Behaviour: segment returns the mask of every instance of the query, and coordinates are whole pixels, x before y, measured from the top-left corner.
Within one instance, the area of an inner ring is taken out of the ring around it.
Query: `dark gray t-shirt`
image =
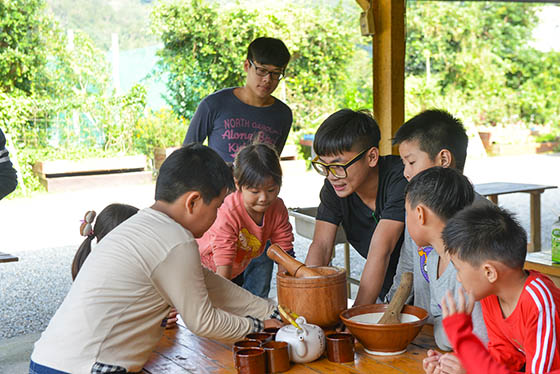
[[[199,105],[191,121],[183,145],[193,142],[201,143],[208,137],[208,146],[213,149],[227,162],[233,162],[236,154],[241,147],[252,142],[254,138],[260,143],[272,144],[280,155],[284,146],[292,124],[292,112],[288,106],[276,98],[272,105],[265,107],[258,107],[246,104],[237,98],[233,92],[234,88],[228,88],[216,92],[203,99]]]
[[[407,182],[403,175],[403,165],[399,156],[382,156],[379,160],[379,181],[376,202],[376,211],[372,211],[360,198],[355,192],[343,199],[337,196],[330,182],[326,178],[320,194],[321,203],[318,208],[316,219],[343,226],[348,242],[359,252],[362,257],[367,258],[371,239],[380,219],[388,219],[403,222],[405,221],[404,192]],[[380,296],[382,299],[390,288],[393,280],[403,240],[402,234],[392,253]]]

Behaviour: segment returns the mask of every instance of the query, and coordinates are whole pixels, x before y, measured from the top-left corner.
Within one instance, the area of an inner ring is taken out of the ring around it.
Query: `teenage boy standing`
[[[244,70],[247,74],[245,85],[241,87],[226,88],[209,95],[201,101],[191,121],[183,145],[194,142],[201,143],[207,138],[209,147],[213,149],[227,162],[233,162],[236,154],[244,145],[254,142],[270,144],[281,154],[292,124],[292,113],[289,107],[272,95],[285,73],[286,67],[290,59],[290,54],[282,40],[266,37],[261,37],[254,40],[249,46],[246,60],[244,62]],[[266,251],[259,257],[254,259],[245,271],[243,287],[258,296],[267,297],[270,289],[270,282],[274,263],[265,255]]]

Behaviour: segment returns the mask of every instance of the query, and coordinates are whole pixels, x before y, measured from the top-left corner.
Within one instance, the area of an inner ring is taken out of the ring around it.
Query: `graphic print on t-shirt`
[[[242,228],[240,231],[238,236],[237,247],[238,248],[236,262],[241,263],[248,263],[253,258],[257,257],[262,244],[256,236],[251,234],[246,228]]]
[[[251,121],[242,117],[237,118],[229,118],[224,120],[224,129],[221,137],[224,142],[227,142],[227,149],[232,158],[234,158],[238,151],[244,146],[255,141],[258,143],[262,143],[271,145],[274,147],[281,135],[280,131],[266,124],[255,121]]]
[[[428,256],[433,249],[430,245],[425,247],[418,247],[418,252],[421,272],[427,282],[429,283],[429,278],[427,270],[427,260]]]

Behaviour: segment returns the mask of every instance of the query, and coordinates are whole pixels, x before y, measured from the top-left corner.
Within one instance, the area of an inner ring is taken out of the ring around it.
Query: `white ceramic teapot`
[[[325,336],[323,331],[319,326],[311,324],[307,324],[305,318],[300,316],[295,319],[295,323],[301,327],[299,329],[291,325],[286,325],[278,330],[275,340],[287,342],[289,346],[289,352],[290,360],[296,363],[305,363],[313,361],[320,357],[325,349]]]

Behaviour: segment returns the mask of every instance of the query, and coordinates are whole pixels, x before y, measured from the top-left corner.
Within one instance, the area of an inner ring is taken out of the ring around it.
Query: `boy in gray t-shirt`
[[[450,345],[442,325],[442,316],[440,302],[448,289],[455,293],[459,286],[454,266],[445,250],[441,234],[448,220],[459,211],[473,203],[474,199],[474,190],[469,180],[454,168],[432,167],[417,174],[409,183],[406,190],[405,207],[407,213],[406,224],[411,237],[415,243],[421,246],[431,246],[433,249],[428,256],[427,267],[430,284],[430,313],[433,318],[436,343],[440,349],[451,350]],[[473,312],[473,322],[475,334],[484,342],[488,340],[480,305],[477,303]],[[432,353],[424,360],[438,362],[441,354]]]

